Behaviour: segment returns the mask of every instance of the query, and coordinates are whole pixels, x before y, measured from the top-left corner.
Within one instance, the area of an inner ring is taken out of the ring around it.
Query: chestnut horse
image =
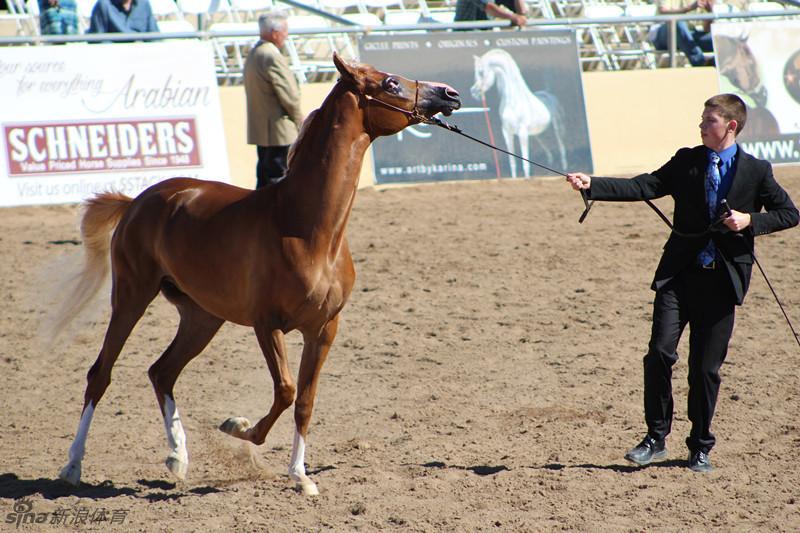
[[[375,137],[390,135],[441,112],[447,116],[461,105],[457,91],[444,84],[410,80],[382,72],[366,64],[348,64],[334,54],[333,59],[341,77],[319,109],[310,114],[291,150],[286,178],[273,186],[254,191],[218,182],[186,178],[169,179],[154,185],[133,199],[118,193],[101,193],[87,201],[81,227],[87,259],[68,305],[59,316],[61,328],[99,288],[107,275],[110,255],[112,279],[111,316],[99,355],[88,373],[83,408],[75,439],[69,450],[69,463],[60,471],[60,478],[78,486],[87,435],[95,408],[110,383],[112,368],[132,329],[159,291],[177,308],[181,319],[174,340],[148,371],[164,420],[169,450],[166,465],[176,477],[185,479],[188,463],[185,435],[172,390],[182,369],[203,350],[226,320],[253,328],[275,386],[272,407],[254,426],[244,417],[229,418],[219,427],[224,433],[261,445],[278,417],[295,401],[295,433],[288,474],[306,494],[318,494],[316,486],[306,475],[304,464],[305,443],[321,369],[336,334],[338,317],[353,288],[355,273],[345,233],[365,152]],[[294,329],[302,332],[304,345],[296,385],[289,371],[284,335]]]

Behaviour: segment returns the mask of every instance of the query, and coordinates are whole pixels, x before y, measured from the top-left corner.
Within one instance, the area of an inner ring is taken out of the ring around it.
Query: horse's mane
[[[302,141],[305,135],[308,130],[313,119],[320,109],[314,109],[306,118],[301,126],[300,130],[297,137],[290,147],[288,152],[287,161],[287,171],[291,166],[297,147]]]
[[[522,77],[521,71],[516,61],[512,55],[507,51],[503,49],[497,48],[490,50],[483,55],[480,59],[487,60],[485,59],[491,60],[494,58],[502,58],[507,64],[506,66],[514,73]]]

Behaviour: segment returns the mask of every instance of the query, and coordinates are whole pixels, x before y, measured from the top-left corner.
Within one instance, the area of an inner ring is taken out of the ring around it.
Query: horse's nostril
[[[448,98],[455,99],[453,100],[461,98],[460,97],[459,92],[454,89],[450,88],[446,88],[445,90],[445,94]]]

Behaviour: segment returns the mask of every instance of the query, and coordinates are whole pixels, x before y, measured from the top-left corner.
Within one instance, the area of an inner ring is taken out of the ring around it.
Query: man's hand
[[[591,177],[583,173],[569,173],[566,177],[566,181],[571,185],[574,190],[585,190],[590,188],[591,182]]]
[[[522,28],[526,26],[527,22],[527,18],[523,15],[517,14],[513,14],[510,19],[512,24],[512,25],[517,26]]]
[[[735,232],[738,232],[750,226],[751,222],[751,217],[749,213],[744,213],[733,210],[731,210],[731,215],[723,220],[723,224],[731,230]]]
[[[697,4],[697,8],[700,10],[708,12],[713,12],[714,0],[698,0]]]

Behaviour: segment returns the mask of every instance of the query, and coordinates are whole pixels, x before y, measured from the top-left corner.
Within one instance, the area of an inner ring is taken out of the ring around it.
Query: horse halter
[[[369,101],[374,101],[388,108],[399,112],[405,115],[410,121],[417,121],[421,123],[434,124],[435,121],[423,115],[418,108],[419,84],[419,80],[414,80],[415,86],[415,94],[414,105],[411,111],[399,107],[367,94],[361,93],[364,98]]]

